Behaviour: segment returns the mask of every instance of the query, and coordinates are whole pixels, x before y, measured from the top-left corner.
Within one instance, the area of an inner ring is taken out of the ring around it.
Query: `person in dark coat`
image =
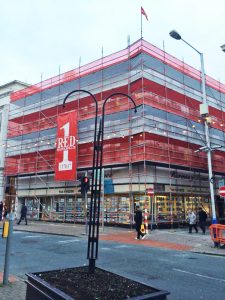
[[[3,219],[6,219],[8,214],[9,213],[8,208],[5,204],[3,207]]]
[[[205,234],[206,228],[207,213],[201,208],[200,208],[198,213],[199,217],[199,224],[198,224],[201,229],[203,234]]]
[[[26,220],[25,221],[26,226],[27,224],[27,208],[25,204],[23,204],[21,210],[21,215],[19,220],[17,224],[19,225],[22,219]]]
[[[142,236],[142,240],[145,236],[145,234],[141,232],[142,218],[142,212],[140,208],[139,204],[136,204],[136,209],[134,218],[136,231],[137,231],[137,237],[136,239],[140,240]]]
[[[3,207],[3,202],[1,200],[0,205],[0,221],[2,221],[2,217]]]

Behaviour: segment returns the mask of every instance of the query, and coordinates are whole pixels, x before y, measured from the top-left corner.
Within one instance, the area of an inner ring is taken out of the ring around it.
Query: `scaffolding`
[[[132,224],[134,203],[141,200],[145,196],[147,187],[154,187],[155,192],[154,205],[155,222],[160,222],[164,217],[171,222],[185,218],[185,214],[178,218],[178,208],[176,204],[180,201],[186,207],[190,198],[196,199],[191,202],[197,208],[200,202],[209,196],[207,177],[207,159],[205,153],[197,153],[193,151],[204,145],[204,120],[200,119],[199,108],[201,101],[201,77],[199,71],[141,39],[119,52],[103,57],[98,60],[83,66],[79,64],[78,68],[43,81],[37,84],[11,94],[5,168],[5,176],[15,178],[17,199],[33,199],[31,217],[39,219],[83,222],[84,212],[81,205],[82,201],[78,191],[79,178],[86,172],[90,172],[92,164],[95,106],[90,96],[81,92],[70,97],[64,110],[62,106],[63,99],[71,90],[80,89],[93,93],[98,101],[100,116],[103,99],[114,92],[126,93],[132,96],[138,107],[136,115],[131,110],[131,105],[127,97],[119,96],[112,98],[107,105],[105,113],[105,134],[103,164],[106,176],[113,180],[114,193],[107,195],[104,200],[104,221],[108,222]],[[61,114],[77,109],[78,115],[77,165],[78,177],[72,182],[54,182],[57,117]],[[225,86],[207,75],[207,99],[212,120],[210,132],[212,144],[224,147],[224,134]],[[225,167],[221,163],[225,157],[225,152],[222,148],[213,153],[213,170],[217,179],[225,176]],[[160,209],[169,203],[169,211]],[[179,190],[179,186],[185,187],[183,192]],[[190,184],[191,175],[196,177]],[[178,178],[172,177],[177,172]],[[165,201],[163,205],[157,204]]]

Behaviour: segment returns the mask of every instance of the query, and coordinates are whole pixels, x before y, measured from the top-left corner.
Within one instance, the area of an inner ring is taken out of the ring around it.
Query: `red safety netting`
[[[199,71],[169,54],[145,41],[146,40],[139,40],[125,49],[117,52],[75,69],[53,77],[31,86],[11,94],[11,101],[13,102],[17,100],[34,94],[53,87],[76,79],[100,70],[112,65],[120,63],[134,56],[143,51],[152,56],[160,60],[174,68],[200,81],[201,75]],[[208,85],[222,92],[225,92],[225,85],[221,84],[216,80],[206,75],[206,81]]]
[[[207,169],[207,161],[205,153],[197,154],[193,152],[198,148],[196,146],[188,147],[188,143],[171,139],[168,144],[168,138],[151,133],[133,135],[131,145],[128,137],[111,139],[104,142],[104,150],[103,163],[104,167],[122,164],[128,164],[130,160],[130,146],[132,151],[132,163],[145,160],[157,163],[161,163],[187,167],[192,168]],[[26,174],[39,172],[53,172],[55,165],[55,150],[44,151],[34,152],[18,156],[6,157],[6,175]],[[78,146],[78,156],[77,160],[78,164],[77,168],[90,168],[92,164],[93,143],[88,143]],[[218,151],[217,154],[213,155],[213,162],[212,162],[215,172],[225,172],[225,166],[220,162],[225,160],[225,153]]]
[[[141,80],[141,79],[131,84],[131,90],[132,96],[138,105],[144,103],[156,108],[182,116],[196,122],[199,122],[199,102],[196,100],[170,89],[165,89],[165,87],[161,85],[146,79]],[[57,115],[63,112],[70,111],[70,110],[79,109],[79,121],[89,119],[95,117],[95,105],[90,96],[82,98],[78,108],[78,101],[75,100],[68,103],[64,110],[61,105],[59,105],[52,108],[43,109],[41,114],[38,110],[37,112],[13,118],[13,120],[9,120],[8,131],[8,137],[10,137],[56,127],[56,123]],[[114,98],[111,104],[106,106],[106,114],[110,114],[125,110],[130,107],[130,103],[128,102],[126,97],[114,97]],[[225,120],[225,113],[215,108],[209,107],[210,114],[213,119],[212,127],[222,130],[225,130],[225,126],[221,127],[221,123]],[[120,88],[120,91],[126,93],[127,89],[127,85]],[[97,100],[101,98],[100,93],[95,95]],[[106,97],[109,93],[105,92],[101,96]],[[100,105],[99,112],[99,116],[101,113],[101,103],[99,100]]]
[[[12,102],[33,93],[40,93],[45,89],[93,72],[114,64],[118,64],[118,72],[114,77],[110,77],[110,84],[103,87],[103,79],[99,79],[89,90],[94,93],[99,105],[98,115],[101,115],[103,100],[111,94],[118,91],[131,94],[137,105],[142,104],[151,107],[179,116],[189,121],[202,122],[199,118],[199,101],[189,95],[185,95],[185,88],[183,84],[183,91],[180,91],[181,82],[178,89],[169,88],[156,78],[151,80],[143,77],[143,74],[133,81],[128,78],[126,84],[119,82],[124,74],[133,76],[128,68],[125,72],[121,67],[121,74],[119,63],[143,51],[185,73],[195,78],[200,78],[200,73],[196,70],[143,40],[139,40],[128,48],[113,54],[77,69],[52,78],[34,86],[12,94]],[[5,169],[6,174],[21,174],[45,172],[54,172],[55,156],[55,135],[42,137],[42,132],[56,128],[57,117],[63,112],[78,110],[78,122],[87,121],[95,117],[95,105],[90,96],[84,96],[80,99],[77,95],[69,100],[64,110],[60,102],[45,106],[45,101],[40,97],[39,103],[35,103],[36,107],[31,104],[24,102],[24,107],[14,108],[10,112],[8,136],[10,142],[7,146],[7,155]],[[193,153],[199,146],[199,139],[196,139],[196,144],[189,142],[188,138],[192,128],[190,124],[186,126],[183,137],[173,138],[168,138],[169,134],[175,136],[173,131],[170,132],[169,123],[164,123],[169,127],[159,134],[148,132],[143,121],[143,126],[136,130],[131,142],[127,142],[128,136],[118,137],[112,128],[107,129],[111,131],[110,139],[105,132],[106,140],[104,147],[104,164],[110,166],[114,164],[127,164],[131,162],[149,161],[162,164],[171,164],[177,166],[207,170],[207,160],[204,153],[199,154]],[[89,142],[93,136],[93,132],[87,127],[83,133],[86,137],[92,137],[78,141],[78,168],[86,168],[91,166],[92,160],[93,145]],[[126,97],[116,96],[107,103],[105,114],[109,115],[127,110],[133,106]],[[221,123],[225,118],[224,111],[210,107],[210,112],[215,122],[212,127],[222,130]],[[221,163],[224,159],[224,153],[218,150],[213,157],[213,169],[222,173],[225,169]],[[144,135],[143,139],[137,134],[138,130]],[[127,131],[125,135],[132,135],[131,131]],[[126,127],[130,129],[128,119]],[[44,146],[51,150],[43,150]],[[34,136],[36,140],[34,145],[33,140]],[[144,111],[142,117],[146,117]],[[185,144],[182,140],[187,140]]]

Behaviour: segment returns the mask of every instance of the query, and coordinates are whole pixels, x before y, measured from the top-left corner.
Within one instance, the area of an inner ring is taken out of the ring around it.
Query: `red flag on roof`
[[[145,16],[148,21],[148,17],[144,9],[143,8],[142,6],[141,9],[141,14]]]

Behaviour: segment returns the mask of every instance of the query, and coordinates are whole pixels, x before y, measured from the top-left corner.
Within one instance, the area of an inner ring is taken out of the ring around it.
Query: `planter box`
[[[96,267],[94,274],[88,274],[88,267],[84,267],[81,267],[59,270],[27,274],[28,279],[26,280],[27,286],[26,300],[92,300],[96,298],[100,300],[109,300],[107,299],[118,300],[128,299],[135,300],[150,299],[161,300],[165,300],[169,292],[163,290],[159,290],[147,285],[127,278]]]

